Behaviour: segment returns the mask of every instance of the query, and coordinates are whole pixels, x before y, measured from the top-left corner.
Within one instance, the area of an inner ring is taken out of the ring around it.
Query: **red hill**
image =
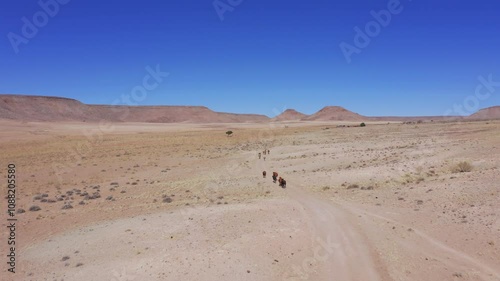
[[[299,121],[307,117],[307,115],[299,112],[295,110],[291,109],[288,109],[278,116],[272,119],[274,121],[279,121],[277,122],[284,121]]]
[[[338,106],[327,106],[316,113],[305,118],[302,120],[311,121],[362,121],[367,119],[366,117],[350,111]]]
[[[472,115],[468,117],[467,118],[467,119],[476,120],[487,120],[500,119],[500,106],[494,106],[496,107],[492,107],[484,109],[483,109]]]

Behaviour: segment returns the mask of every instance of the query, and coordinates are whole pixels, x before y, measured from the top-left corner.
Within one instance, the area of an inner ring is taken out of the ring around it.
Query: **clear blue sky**
[[[91,104],[111,104],[123,95],[129,95],[134,87],[142,85],[147,66],[160,65],[161,71],[171,73],[159,86],[148,92],[146,98],[136,103],[142,105],[204,105],[218,111],[265,114],[271,116],[284,108],[292,108],[311,114],[326,105],[339,105],[365,115],[441,115],[456,104],[462,104],[467,101],[474,107],[473,99],[480,75],[500,82],[500,1],[400,0],[399,14],[392,14],[390,23],[381,29],[359,53],[352,55],[349,64],[339,46],[343,41],[354,46],[355,26],[363,29],[373,18],[371,11],[387,10],[389,1],[359,0],[334,1],[330,0],[244,0],[220,18],[211,0],[150,0],[136,1],[114,0],[72,0],[65,4],[59,4],[59,9],[43,26],[43,10],[36,0],[2,2],[0,33],[0,93],[43,95],[69,97]],[[12,45],[12,33],[23,37],[23,16],[33,23],[33,15],[38,15],[38,22],[41,26],[33,37],[17,43],[18,53]],[[479,100],[478,106],[482,108],[500,104],[500,86],[496,85],[489,98]],[[226,4],[232,0],[219,0]]]

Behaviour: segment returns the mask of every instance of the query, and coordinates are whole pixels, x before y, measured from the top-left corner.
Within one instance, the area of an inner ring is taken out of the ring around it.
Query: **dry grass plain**
[[[219,125],[114,124],[110,126],[76,123],[18,123],[1,121],[0,164],[16,163],[18,179],[18,208],[26,211],[18,214],[18,272],[8,278],[15,280],[367,280],[500,280],[500,122],[401,124],[369,124],[364,128],[339,128],[333,123],[298,123]],[[275,170],[288,181],[285,190],[272,183],[270,175]],[[2,237],[7,237],[5,213],[2,209]],[[267,148],[272,153],[259,161],[257,154]],[[456,167],[462,161],[471,165],[461,172]],[[234,137],[225,136],[226,130],[234,130]],[[0,174],[4,180],[8,171],[2,167]],[[267,170],[268,179],[262,177],[262,170]],[[37,205],[40,211],[29,211]]]

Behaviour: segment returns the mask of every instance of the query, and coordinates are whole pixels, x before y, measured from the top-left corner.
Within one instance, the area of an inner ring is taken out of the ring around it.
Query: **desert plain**
[[[343,127],[349,122],[278,122],[247,124],[192,124],[29,122],[6,120],[0,122],[1,179],[6,179],[8,162],[16,164],[17,186],[17,255],[16,274],[6,273],[6,263],[2,261],[2,280],[200,280],[260,280],[264,281],[309,280],[375,280],[472,280],[499,281],[500,274],[500,121],[403,123],[399,122],[368,122],[366,127]],[[1,211],[2,258],[7,249],[6,213]],[[285,190],[272,182],[271,175],[275,171],[288,182]],[[269,155],[257,156],[265,149],[271,150]],[[232,136],[225,135],[228,130],[234,131]]]

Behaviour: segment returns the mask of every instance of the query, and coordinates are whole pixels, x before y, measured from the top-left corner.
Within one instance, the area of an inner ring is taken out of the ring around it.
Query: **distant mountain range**
[[[376,121],[396,121],[407,122],[421,120],[432,120],[436,121],[447,120],[483,120],[500,119],[500,106],[483,109],[473,115],[465,117],[457,116],[452,117],[436,116],[414,117],[367,117],[338,106],[328,106],[311,115],[307,115],[291,109],[287,110],[275,118],[270,118],[264,115],[250,114],[239,114],[216,112],[202,106],[123,106],[101,105],[87,105],[73,99],[54,97],[19,95],[0,95],[0,119],[27,121],[68,122],[98,122],[102,121],[113,122],[173,123],[254,123],[300,121],[355,121],[359,122]]]

